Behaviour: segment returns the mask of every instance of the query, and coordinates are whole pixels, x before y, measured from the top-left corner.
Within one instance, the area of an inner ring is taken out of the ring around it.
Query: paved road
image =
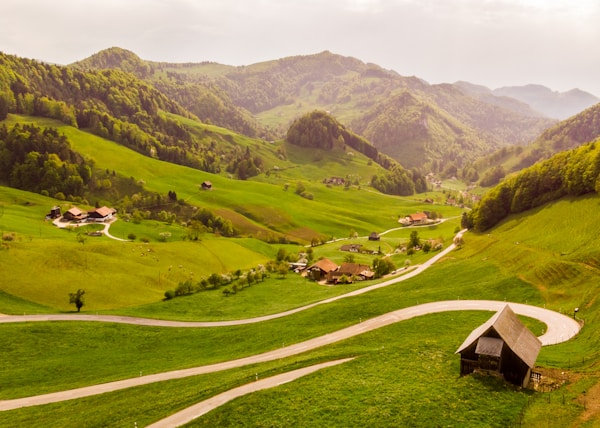
[[[208,322],[193,322],[175,321],[119,316],[82,314],[60,314],[38,315],[24,315],[12,316],[0,314],[0,323],[54,321],[90,321],[120,323],[149,326],[186,328],[191,327],[195,328],[202,327],[219,327],[257,323],[287,316],[321,305],[329,303],[345,298],[360,295],[376,289],[395,284],[417,276],[456,248],[452,244],[424,263],[415,267],[403,275],[386,281],[345,294],[320,301],[294,309],[275,314],[239,320]]]
[[[275,387],[294,380],[324,368],[342,364],[354,358],[348,358],[319,364],[277,375],[244,385],[222,393],[213,397],[196,404],[148,426],[147,428],[160,428],[179,427],[238,397],[261,390]]]
[[[453,300],[427,303],[394,311],[319,337],[274,350],[247,357],[220,363],[144,376],[71,390],[17,399],[0,401],[0,411],[44,404],[85,397],[161,381],[205,374],[288,357],[341,341],[391,324],[423,315],[449,311],[480,310],[497,311],[505,306],[508,302],[476,300]],[[548,325],[545,334],[539,337],[544,346],[560,343],[568,340],[579,332],[580,326],[573,318],[542,308],[516,303],[508,303],[515,313],[537,319]]]

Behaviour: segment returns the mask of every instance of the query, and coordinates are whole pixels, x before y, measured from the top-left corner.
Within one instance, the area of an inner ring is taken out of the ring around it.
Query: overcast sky
[[[0,19],[0,52],[62,64],[74,62],[108,47],[116,46],[131,50],[144,59],[175,62],[213,61],[233,65],[242,65],[294,55],[318,53],[325,50],[377,64],[406,76],[415,75],[431,83],[452,82],[464,80],[494,88],[503,86],[536,83],[561,91],[579,87],[600,97],[600,1],[596,0],[2,0]]]

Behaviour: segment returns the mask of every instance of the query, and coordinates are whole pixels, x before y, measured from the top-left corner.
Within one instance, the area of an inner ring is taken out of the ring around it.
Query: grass
[[[402,307],[443,299],[495,299],[534,304],[569,314],[578,306],[586,327],[571,342],[542,349],[537,364],[569,373],[569,384],[550,395],[521,393],[493,380],[473,377],[458,378],[458,361],[452,353],[471,330],[490,316],[484,313],[444,313],[411,320],[302,355],[283,360],[199,378],[170,382],[72,402],[0,413],[0,426],[36,425],[53,426],[82,425],[72,414],[85,412],[88,426],[127,425],[134,421],[151,421],[199,399],[251,380],[253,373],[267,374],[334,357],[356,355],[359,359],[273,390],[244,397],[209,414],[194,424],[291,425],[405,425],[506,426],[520,421],[542,421],[551,427],[566,426],[579,419],[583,426],[593,426],[599,417],[585,414],[586,393],[597,384],[597,365],[600,360],[597,303],[600,250],[597,213],[600,198],[595,195],[576,199],[566,199],[511,218],[484,235],[466,233],[464,247],[412,280],[262,324],[214,329],[164,329],[92,323],[57,323],[0,325],[0,395],[3,399],[98,383],[150,373],[223,361],[280,347],[323,334]],[[0,312],[45,312],[69,309],[65,296],[80,284],[97,284],[87,308],[117,312],[134,311],[158,315],[194,313],[194,306],[217,309],[218,299],[209,304],[206,293],[171,301],[168,309],[156,303],[164,291],[192,273],[199,276],[203,268],[233,261],[267,259],[272,247],[252,239],[154,242],[147,245],[90,238],[82,246],[71,233],[59,230],[42,221],[53,200],[0,187],[0,229],[15,236],[0,249],[0,268],[3,272]],[[309,201],[265,183],[244,183],[211,176],[216,191],[199,193],[193,183],[201,182],[202,173],[144,159],[117,167],[121,175],[140,171],[153,189],[176,190],[178,195],[216,207],[234,207],[258,225],[273,224],[264,230],[301,231],[304,237],[315,231],[327,236],[348,236],[350,228],[362,235],[395,227],[398,215],[427,208],[421,201],[385,197],[355,188],[346,190],[309,184],[316,200]],[[297,289],[300,298],[277,294],[276,283],[254,286],[231,298],[228,316],[243,317],[247,311],[259,312],[270,300],[281,307],[317,297],[315,290]],[[107,156],[117,156],[121,147],[83,135],[77,144]],[[445,229],[419,229],[419,235],[446,236],[453,225]],[[404,239],[409,229],[385,236],[390,245]],[[159,225],[143,224],[137,233],[155,234]],[[183,265],[186,272],[168,273],[168,267]],[[324,253],[338,254],[335,247],[316,248]],[[342,289],[322,289],[333,293]]]
[[[192,205],[217,209],[227,208],[246,217],[248,221],[260,226],[261,234],[284,234],[293,239],[309,242],[314,237],[347,236],[351,228],[364,235],[374,230],[381,231],[397,226],[398,216],[433,208],[419,197],[409,198],[390,197],[377,192],[354,188],[347,190],[338,187],[328,188],[321,183],[324,177],[322,168],[328,168],[328,175],[346,176],[355,172],[360,164],[364,175],[372,175],[379,167],[368,167],[366,159],[357,155],[341,163],[337,162],[335,154],[322,153],[323,162],[315,166],[313,162],[300,156],[288,191],[283,191],[283,184],[288,181],[288,177],[277,178],[273,176],[266,180],[240,181],[148,158],[117,144],[53,120],[11,115],[5,122],[9,125],[18,122],[32,122],[42,126],[53,126],[68,137],[75,150],[95,160],[96,166],[101,169],[108,168],[125,177],[133,177],[136,181],[143,180],[147,189],[165,194],[171,190]],[[315,200],[311,201],[294,194],[296,178],[305,181],[308,192],[313,194]],[[441,211],[445,217],[460,215],[461,209],[436,204],[435,209]],[[199,183],[210,179],[214,190],[209,192],[199,190]],[[232,216],[233,224],[240,223],[237,216]],[[260,145],[268,143],[255,142]],[[243,137],[235,137],[245,141]]]
[[[74,410],[83,407],[91,410],[86,413],[85,426],[127,426],[136,422],[142,426],[201,400],[254,379],[257,374],[261,378],[321,361],[347,356],[356,356],[356,360],[336,368],[328,369],[286,385],[240,398],[208,414],[192,426],[353,426],[391,425],[398,426],[422,425],[428,423],[439,425],[481,426],[482,422],[493,420],[492,426],[505,426],[531,395],[526,392],[517,392],[510,386],[491,378],[457,377],[459,359],[453,353],[460,343],[456,339],[468,335],[471,327],[484,321],[488,315],[480,312],[459,313],[430,315],[394,325],[309,353],[264,364],[191,378],[161,383],[79,400],[8,412],[0,414],[0,423],[23,426],[42,419],[45,426],[72,426]],[[420,381],[425,376],[428,382]]]
[[[198,330],[168,330],[127,326],[60,323],[0,326],[4,340],[2,358],[11,367],[0,371],[3,398],[82,385],[135,375],[140,370],[147,373],[225,360],[277,347],[328,332],[390,310],[428,301],[458,298],[502,299],[546,306],[556,310],[573,305],[567,293],[571,283],[567,280],[554,286],[554,300],[547,300],[547,293],[524,274],[530,263],[562,263],[565,256],[540,248],[536,254],[533,240],[527,246],[514,244],[522,228],[508,221],[487,235],[466,234],[465,246],[425,273],[409,281],[260,325]],[[532,397],[491,380],[472,377],[457,378],[457,361],[452,354],[470,331],[490,316],[484,313],[448,313],[428,316],[395,325],[278,363],[277,370],[286,369],[290,361],[303,361],[353,355],[361,356],[356,362],[327,370],[285,386],[239,399],[204,417],[197,424],[238,423],[241,416],[245,425],[286,423],[336,425],[364,424],[366,416],[385,425],[443,424],[505,426],[515,422]],[[264,373],[274,369],[274,362],[233,373],[209,375],[201,388],[196,380],[185,380],[154,386],[117,393],[102,406],[98,397],[42,408],[7,412],[1,415],[7,421],[33,421],[40,411],[52,408],[52,422],[61,425],[77,405],[95,410],[89,425],[95,426],[142,419],[153,401],[147,398],[157,389],[181,398],[165,401],[164,415],[197,399],[248,381],[248,372]],[[577,301],[587,325],[576,339],[567,343],[543,349],[537,363],[551,367],[561,367],[593,376],[598,359],[595,320],[597,313],[595,300]],[[522,217],[523,237],[533,226],[545,231],[547,219],[569,214],[569,209],[588,210],[598,203],[597,196],[553,205],[537,212],[531,220]],[[539,400],[526,408],[533,412],[553,414],[556,403]],[[588,292],[594,294],[595,270],[588,270]],[[582,412],[582,405],[575,405],[567,414]],[[594,254],[597,245],[592,242],[586,250]],[[562,235],[556,228],[552,233],[557,240]],[[549,242],[550,237],[540,235],[540,242]],[[17,343],[9,339],[18,335],[22,339]],[[65,337],[77,337],[78,341],[64,341]],[[558,415],[556,426],[566,419]],[[159,411],[149,411],[157,420]],[[57,350],[48,345],[61,343]]]

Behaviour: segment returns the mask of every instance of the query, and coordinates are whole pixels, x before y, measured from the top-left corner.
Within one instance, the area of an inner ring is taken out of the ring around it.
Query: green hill
[[[71,67],[82,70],[118,69],[135,75],[139,78],[147,80],[157,89],[181,105],[194,114],[204,122],[227,128],[251,137],[268,137],[269,133],[245,110],[234,104],[227,93],[218,86],[204,77],[204,73],[210,73],[211,63],[196,64],[173,64],[157,62],[145,61],[132,52],[115,47],[98,52],[90,57],[72,64]],[[202,74],[197,72],[202,69]]]
[[[505,147],[494,153],[475,162],[472,167],[477,170],[482,180],[496,175],[495,179],[489,180],[489,184],[481,183],[486,187],[496,184],[506,175],[517,172],[538,162],[549,158],[562,151],[576,148],[582,145],[594,140],[600,136],[600,103],[584,111],[545,130],[531,145],[523,146]],[[496,174],[497,170],[502,172]]]
[[[283,136],[292,122],[297,118],[313,110],[328,111],[351,130],[366,137],[381,151],[393,157],[405,167],[438,167],[434,172],[442,172],[455,163],[460,167],[477,157],[490,153],[499,148],[518,143],[528,143],[554,122],[540,117],[526,109],[515,109],[513,102],[500,103],[472,95],[469,91],[450,85],[430,85],[415,77],[405,77],[372,64],[366,64],[354,58],[337,55],[327,51],[312,55],[295,56],[241,67],[234,67],[211,63],[187,64],[171,64],[143,61],[133,53],[112,47],[78,63],[76,67],[117,68],[135,73],[203,119],[251,135],[256,135],[255,131],[245,125],[241,118],[254,116],[279,136]],[[432,132],[422,132],[422,121],[414,119],[414,110],[430,118]],[[410,103],[398,103],[392,108],[388,100],[401,98],[406,92],[415,100]],[[449,141],[453,147],[441,154],[435,151],[447,146]],[[389,109],[394,110],[394,126],[390,126]],[[208,106],[219,105],[202,111],[204,105]]]

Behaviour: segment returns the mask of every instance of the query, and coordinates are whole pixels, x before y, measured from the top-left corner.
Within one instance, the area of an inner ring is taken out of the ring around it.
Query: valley
[[[55,66],[0,53],[0,338],[0,426],[148,426],[203,401],[262,380],[337,361],[345,361],[234,399],[190,421],[187,426],[594,426],[600,418],[593,410],[598,403],[598,280],[600,260],[599,228],[598,106],[558,123],[517,99],[494,95],[468,84],[434,85],[328,52],[235,68],[214,63],[176,64],[145,61],[128,51],[112,48],[70,66]],[[464,337],[507,302],[544,345],[534,367],[554,385],[546,390],[515,387],[492,375],[459,376],[460,357],[454,354]],[[341,281],[315,282],[300,271],[321,259],[370,267],[375,277],[366,281],[353,274]],[[63,213],[75,206],[88,213],[108,206],[117,210],[107,235],[104,222],[59,228],[44,217],[57,205]],[[12,401],[83,388],[103,393],[9,409]],[[79,289],[86,292],[80,315],[68,296]],[[536,314],[553,313],[558,325]],[[101,388],[113,384],[124,386],[110,391]]]

